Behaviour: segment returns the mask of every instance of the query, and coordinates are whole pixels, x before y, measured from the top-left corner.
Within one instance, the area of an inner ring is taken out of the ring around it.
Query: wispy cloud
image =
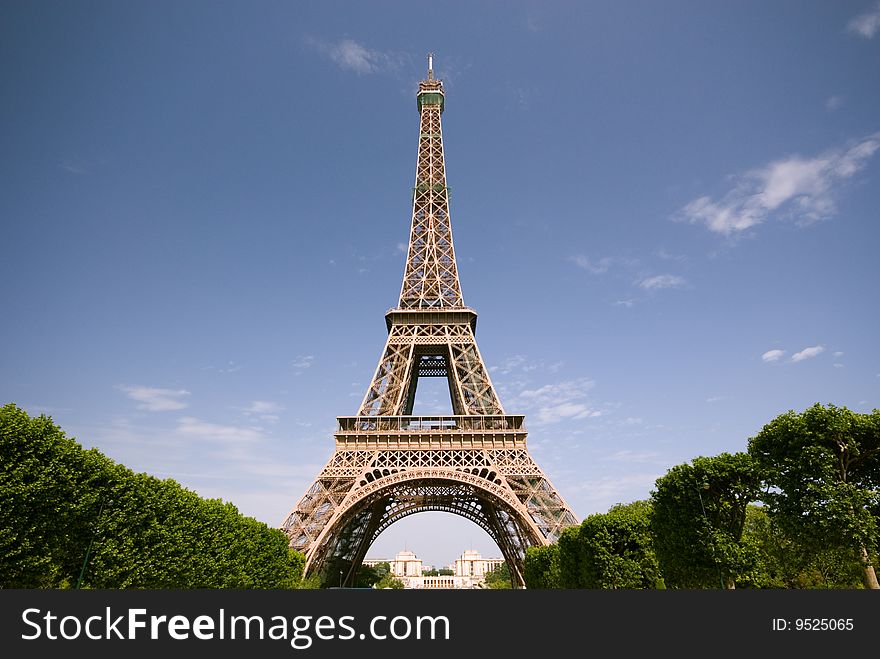
[[[542,423],[554,423],[567,419],[582,419],[602,416],[603,412],[594,408],[584,400],[589,392],[594,386],[594,381],[584,378],[572,380],[549,384],[536,388],[522,390],[516,398],[516,404],[527,411],[532,410],[536,411],[537,420]]]
[[[792,355],[791,362],[798,362],[815,357],[824,352],[825,348],[820,345],[808,347]]]
[[[184,402],[183,398],[190,396],[190,392],[185,390],[178,390],[141,386],[120,385],[117,388],[125,392],[129,398],[138,402],[138,409],[157,412],[183,409],[187,407],[188,403]]]
[[[293,361],[292,365],[298,374],[309,368],[313,365],[315,358],[313,355],[300,355]]]
[[[603,257],[597,261],[593,261],[587,257],[582,255],[576,255],[570,258],[577,266],[594,274],[602,274],[608,271],[609,268],[612,263],[612,259],[608,257]]]
[[[523,355],[517,354],[504,359],[499,365],[494,365],[489,368],[490,372],[506,375],[512,372],[519,371],[527,374],[538,370],[555,373],[562,367],[563,363],[559,362],[547,363],[542,360],[535,361],[529,359]]]
[[[711,231],[729,236],[760,224],[775,214],[792,217],[801,225],[832,217],[838,212],[833,198],[838,185],[864,168],[869,160],[880,147],[880,133],[875,133],[846,148],[828,152],[813,158],[791,156],[746,173],[722,199],[716,202],[710,196],[702,196],[687,204],[676,219],[696,224],[703,224]]]
[[[372,74],[394,69],[400,67],[400,58],[393,54],[370,49],[351,39],[343,39],[337,42],[327,42],[319,39],[311,38],[306,42],[319,52],[337,64],[341,69],[355,72],[359,74]]]
[[[65,161],[59,164],[60,168],[72,174],[81,175],[89,173],[86,165],[80,162],[69,161]]]
[[[835,95],[830,97],[826,101],[825,106],[828,111],[834,111],[838,109],[843,106],[844,99],[840,96]]]
[[[179,420],[177,431],[183,435],[223,442],[229,444],[252,444],[262,439],[262,434],[260,430],[254,428],[210,423],[193,417],[184,417]]]
[[[578,403],[571,402],[540,408],[537,415],[538,420],[543,423],[555,423],[565,419],[571,419],[575,420],[589,418],[598,417],[602,415],[601,411],[595,410],[583,403]]]
[[[785,355],[785,351],[780,349],[772,349],[762,354],[762,360],[765,362],[772,362],[777,361]]]
[[[514,355],[507,358],[499,365],[489,367],[490,372],[497,372],[503,375],[505,375],[523,366],[526,362],[526,358],[522,355]]]
[[[668,252],[666,249],[662,248],[656,251],[656,256],[664,260],[680,262],[684,262],[688,258],[684,255],[672,253]]]
[[[606,458],[610,460],[637,463],[650,462],[654,462],[658,459],[659,455],[657,452],[643,451],[642,452],[627,449],[623,450],[617,451]]]
[[[588,493],[591,500],[599,502],[596,507],[607,508],[615,503],[628,502],[639,499],[647,499],[658,478],[663,475],[662,471],[657,473],[633,473],[608,475],[597,479],[582,479],[571,489]],[[637,496],[632,494],[638,492]]]
[[[664,274],[645,278],[638,282],[638,285],[645,290],[655,290],[671,288],[679,288],[683,286],[687,283],[684,278],[676,275]]]
[[[854,18],[848,24],[848,29],[862,37],[870,39],[880,30],[880,1],[873,6],[873,8]]]
[[[261,414],[276,413],[281,411],[285,408],[278,403],[270,401],[253,401],[248,407],[243,410],[247,413],[256,414]]]
[[[277,422],[279,419],[278,413],[285,409],[281,404],[270,401],[253,401],[250,405],[242,410],[243,414],[248,417],[254,417],[266,422],[273,423]]]
[[[582,397],[595,386],[594,381],[584,378],[545,385],[535,389],[528,389],[520,392],[520,398],[541,403],[553,401],[566,401]]]

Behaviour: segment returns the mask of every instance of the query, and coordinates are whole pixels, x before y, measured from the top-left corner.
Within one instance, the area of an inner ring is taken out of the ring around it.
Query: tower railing
[[[437,432],[447,433],[451,431],[473,432],[490,431],[511,431],[524,432],[524,415],[449,415],[447,416],[345,416],[337,417],[337,433],[351,434],[380,432],[387,433],[414,433]]]

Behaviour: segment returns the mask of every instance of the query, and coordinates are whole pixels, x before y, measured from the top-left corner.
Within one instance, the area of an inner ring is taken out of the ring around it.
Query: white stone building
[[[367,558],[363,560],[364,565],[373,566],[385,562],[389,563],[392,575],[404,583],[405,588],[414,589],[468,589],[481,588],[486,574],[505,562],[503,558],[482,558],[480,552],[473,550],[467,550],[448,568],[453,571],[453,575],[427,576],[422,573],[428,570],[414,552],[405,550],[397,553],[394,559]]]

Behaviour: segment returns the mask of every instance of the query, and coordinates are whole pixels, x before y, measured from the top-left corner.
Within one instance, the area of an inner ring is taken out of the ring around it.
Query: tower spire
[[[464,308],[454,251],[449,213],[449,197],[446,182],[441,120],[445,104],[445,97],[442,82],[433,78],[433,53],[428,54],[428,78],[420,82],[417,94],[417,103],[420,114],[419,142],[415,184],[413,190],[412,221],[408,253],[398,309],[447,308]]]

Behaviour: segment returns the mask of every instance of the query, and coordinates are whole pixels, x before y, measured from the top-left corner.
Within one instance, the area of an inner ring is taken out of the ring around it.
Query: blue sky
[[[479,312],[477,342],[508,413],[525,413],[531,452],[579,518],[649,496],[657,476],[700,455],[739,451],[773,416],[823,401],[866,412],[878,407],[880,368],[877,304],[880,180],[880,3],[875,1],[677,2],[158,2],[4,2],[0,8],[0,223],[0,267],[5,313],[0,329],[0,399],[52,417],[69,435],[137,471],[173,478],[202,495],[231,501],[244,513],[277,527],[332,453],[335,416],[356,414],[387,336],[383,314],[397,303],[405,257],[418,128],[415,92],[430,50],[447,95],[443,129],[456,251],[465,302]],[[406,546],[428,563],[447,565],[465,548],[500,555],[488,536],[469,521],[433,512],[405,519],[384,532],[369,554],[388,557]],[[420,390],[416,413],[449,412],[448,396],[429,382]]]

